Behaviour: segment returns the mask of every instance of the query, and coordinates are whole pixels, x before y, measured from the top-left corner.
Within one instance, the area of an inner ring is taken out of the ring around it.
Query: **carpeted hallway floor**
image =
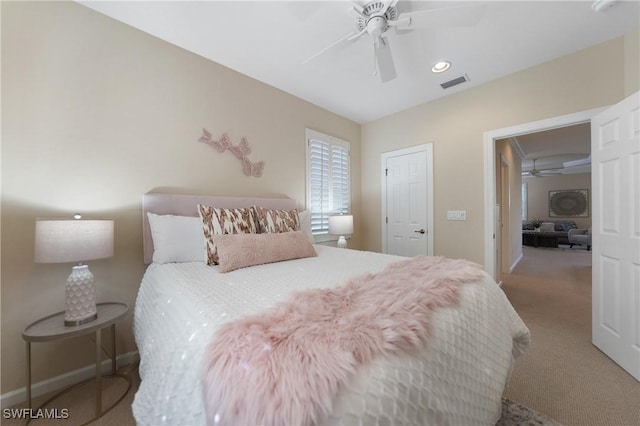
[[[640,425],[640,384],[591,344],[591,252],[578,248],[563,248],[555,249],[523,247],[524,257],[512,274],[503,275],[503,288],[507,296],[532,333],[532,349],[518,360],[506,396],[530,407],[566,425]]]

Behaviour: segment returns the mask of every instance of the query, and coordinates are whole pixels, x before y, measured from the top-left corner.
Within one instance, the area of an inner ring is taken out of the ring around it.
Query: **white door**
[[[413,148],[383,154],[383,251],[390,254],[412,257],[419,254],[429,255],[433,254],[433,244],[431,232],[432,224],[432,213],[428,210],[432,209],[432,192],[430,174],[432,159],[430,153],[431,144]]]
[[[640,91],[616,105],[595,116],[592,121],[592,184],[593,200],[592,241],[593,245],[592,296],[592,338],[595,345],[640,382]]]

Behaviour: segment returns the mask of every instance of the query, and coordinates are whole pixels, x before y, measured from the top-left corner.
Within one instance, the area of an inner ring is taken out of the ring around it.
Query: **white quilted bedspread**
[[[142,281],[135,306],[134,329],[141,359],[140,366],[141,383],[132,406],[137,425],[202,425],[206,423],[200,380],[204,350],[219,325],[247,314],[259,312],[279,301],[285,300],[288,294],[301,289],[334,287],[354,276],[383,269],[385,265],[403,258],[375,253],[316,246],[318,257],[251,267],[223,274],[202,263],[150,265]],[[500,416],[502,395],[511,371],[513,360],[529,346],[529,332],[495,282],[488,276],[481,283],[465,285],[461,291],[461,307],[435,311],[433,337],[419,357],[380,359],[359,373],[335,398],[333,414],[322,423],[336,425],[493,425]]]

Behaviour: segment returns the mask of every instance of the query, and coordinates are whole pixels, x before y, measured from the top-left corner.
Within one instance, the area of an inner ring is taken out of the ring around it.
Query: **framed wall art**
[[[588,189],[573,189],[571,190],[555,190],[549,191],[549,217],[589,217],[589,196]]]

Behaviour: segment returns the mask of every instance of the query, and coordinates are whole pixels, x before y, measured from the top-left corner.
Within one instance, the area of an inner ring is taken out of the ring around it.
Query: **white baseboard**
[[[91,365],[36,383],[32,384],[31,389],[32,398],[40,396],[86,380],[95,376],[95,365]],[[0,407],[4,409],[26,401],[26,386],[0,395]],[[138,362],[140,356],[136,350],[116,357],[116,364],[118,368]],[[101,364],[103,373],[105,374],[111,372],[111,359],[104,359]]]
[[[523,258],[523,253],[521,252],[517,258],[515,260],[511,266],[509,270],[509,273],[513,273],[513,272],[516,267],[520,262]]]

